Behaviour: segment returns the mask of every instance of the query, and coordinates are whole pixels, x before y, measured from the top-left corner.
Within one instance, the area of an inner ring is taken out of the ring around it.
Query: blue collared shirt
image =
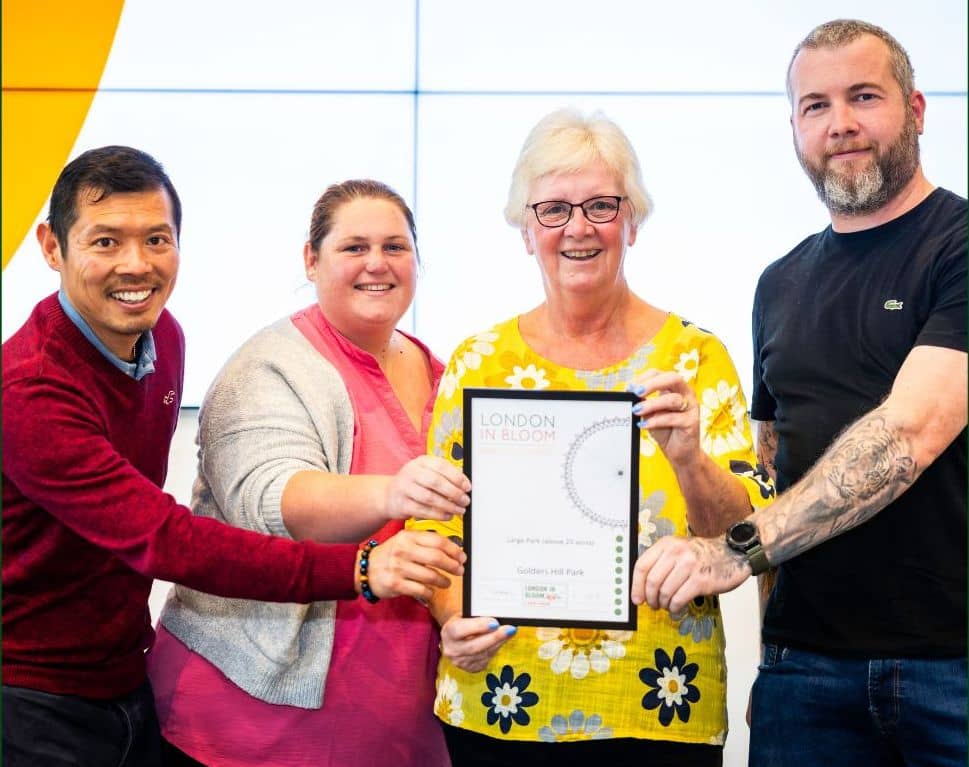
[[[58,293],[58,299],[61,306],[67,315],[91,344],[113,365],[122,372],[138,381],[155,370],[156,350],[151,330],[144,331],[137,343],[139,351],[135,362],[127,362],[110,351],[96,335],[84,319],[71,304],[62,288]]]

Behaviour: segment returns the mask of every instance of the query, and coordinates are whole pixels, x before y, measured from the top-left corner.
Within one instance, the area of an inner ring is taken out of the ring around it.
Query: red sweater
[[[153,330],[157,356],[155,372],[137,381],[118,370],[89,343],[59,305],[56,294],[39,303],[26,323],[3,345],[2,362],[2,576],[3,684],[102,699],[121,696],[140,686],[145,677],[144,653],[154,640],[147,604],[153,577],[223,596],[293,602],[354,597],[355,545],[299,543],[234,528],[208,518],[196,517],[162,490],[167,471],[168,452],[178,416],[182,385],[184,340],[180,327],[166,310]]]

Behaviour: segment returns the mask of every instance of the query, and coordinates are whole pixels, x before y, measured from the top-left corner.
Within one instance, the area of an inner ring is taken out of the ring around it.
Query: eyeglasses
[[[534,212],[539,223],[547,228],[555,228],[563,226],[570,221],[575,207],[581,207],[583,213],[588,221],[594,223],[607,223],[612,221],[618,216],[621,202],[627,198],[623,196],[596,196],[578,204],[574,204],[564,201],[547,201],[539,202],[529,206]]]

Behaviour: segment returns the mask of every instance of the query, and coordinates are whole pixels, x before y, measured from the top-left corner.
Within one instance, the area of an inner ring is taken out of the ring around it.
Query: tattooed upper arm
[[[774,421],[756,421],[756,452],[758,461],[767,471],[772,481],[776,482],[776,468],[775,461],[777,449],[777,437],[774,428]]]

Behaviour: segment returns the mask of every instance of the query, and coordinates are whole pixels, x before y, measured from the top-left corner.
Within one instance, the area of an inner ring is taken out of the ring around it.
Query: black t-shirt
[[[758,284],[753,310],[754,380],[751,415],[754,420],[775,422],[778,490],[782,492],[806,473],[844,428],[879,405],[889,393],[900,366],[914,346],[925,345],[967,350],[967,200],[938,188],[916,208],[877,228],[850,234],[836,234],[830,227],[806,240],[765,270]],[[768,642],[835,654],[871,657],[940,657],[965,654],[967,614],[966,430],[900,497],[867,522],[805,552],[780,566],[777,583],[766,612],[762,636]]]

